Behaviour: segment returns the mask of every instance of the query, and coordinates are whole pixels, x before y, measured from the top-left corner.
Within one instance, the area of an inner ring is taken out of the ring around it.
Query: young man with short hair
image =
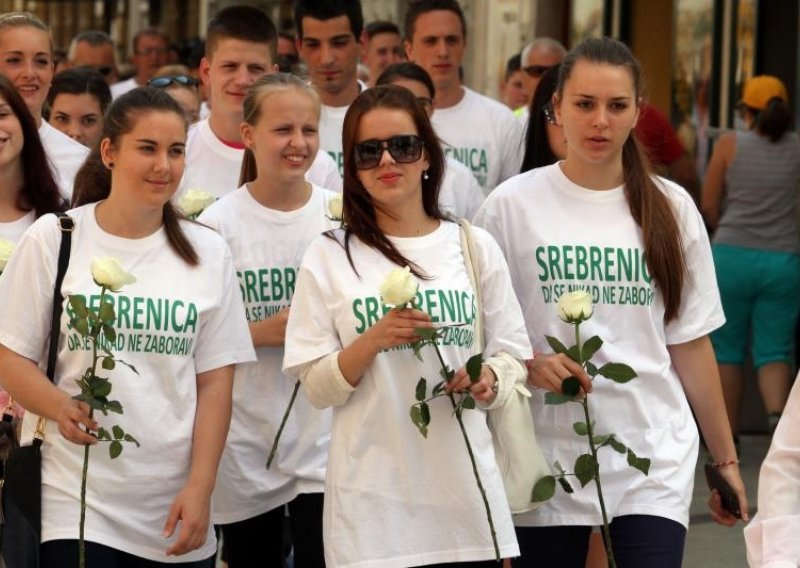
[[[209,22],[206,40],[206,54],[200,64],[200,77],[209,90],[212,106],[209,116],[191,127],[187,139],[185,171],[180,190],[201,189],[220,197],[237,189],[244,150],[240,129],[243,118],[243,102],[249,87],[263,76],[277,71],[276,60],[277,31],[271,19],[261,10],[252,6],[235,5],[222,10]],[[341,179],[333,161],[323,152],[319,152],[306,176],[308,180],[324,188],[341,191]]]
[[[392,22],[384,21],[375,21],[368,24],[365,28],[367,39],[362,56],[362,62],[369,68],[370,86],[374,86],[375,82],[384,70],[391,65],[405,60],[402,38],[398,26]]]
[[[492,191],[498,184],[519,172],[524,146],[521,125],[510,110],[502,104],[463,86],[459,74],[466,47],[466,22],[461,8],[456,0],[420,0],[409,5],[405,25],[405,48],[409,59],[423,67],[431,76],[436,87],[436,111],[432,118],[433,125],[445,144],[445,154],[454,157],[470,168],[486,194]]]
[[[112,98],[116,98],[135,88],[146,86],[147,82],[156,72],[159,68],[169,63],[169,38],[163,31],[157,28],[146,28],[136,33],[133,39],[133,48],[134,52],[131,61],[136,70],[136,75],[130,79],[111,85]]]
[[[363,43],[363,19],[360,0],[297,0],[294,9],[294,19],[297,32],[298,50],[308,68],[310,80],[320,96],[322,103],[320,123],[320,149],[327,151],[338,165],[339,174],[343,173],[342,126],[347,109],[365,86],[358,81],[357,72],[359,56]]]

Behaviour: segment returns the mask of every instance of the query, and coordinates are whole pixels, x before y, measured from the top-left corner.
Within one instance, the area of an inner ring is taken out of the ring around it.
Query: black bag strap
[[[74,228],[74,220],[65,213],[56,213],[61,234],[61,240],[59,252],[57,270],[54,287],[50,340],[46,374],[53,383],[57,355],[58,339],[60,332],[60,321],[63,308],[63,297],[61,293],[61,287],[69,262],[71,250],[71,239]]]

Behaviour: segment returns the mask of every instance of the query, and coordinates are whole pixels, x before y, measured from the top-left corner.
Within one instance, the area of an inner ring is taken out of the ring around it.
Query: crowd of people
[[[716,144],[702,187],[666,117],[643,101],[643,73],[631,50],[612,38],[588,38],[569,50],[552,38],[537,38],[509,60],[498,102],[467,87],[462,74],[468,28],[458,0],[414,0],[401,27],[391,22],[364,23],[359,0],[296,0],[293,31],[279,31],[265,12],[247,4],[222,8],[208,22],[202,57],[174,62],[167,35],[151,27],[133,37],[132,76],[121,80],[112,39],[102,31],[83,31],[71,41],[63,68],[55,74],[53,41],[46,24],[27,12],[0,15],[0,238],[16,245],[0,277],[0,379],[11,411],[22,417],[21,443],[29,442],[37,416],[43,416],[41,566],[77,566],[85,446],[93,447],[85,500],[88,565],[105,567],[214,566],[220,533],[226,565],[282,567],[290,550],[295,568],[444,566],[471,568],[501,566],[591,567],[604,547],[592,533],[608,511],[616,566],[668,568],[681,566],[701,433],[709,461],[740,505],[738,518],[715,489],[708,498],[711,518],[728,527],[748,518],[747,498],[738,463],[738,417],[749,346],[775,441],[764,467],[757,515],[745,531],[752,566],[800,566],[800,548],[793,537],[800,505],[784,495],[797,493],[800,439],[787,419],[800,413],[800,392],[791,393],[800,250],[793,204],[800,189],[800,148],[783,83],[765,75],[748,81],[739,106],[747,129],[724,135]],[[575,426],[585,419],[580,406],[546,404],[573,377],[593,403],[592,422],[650,460],[647,476],[630,467],[631,454],[600,453],[605,501],[588,485],[557,494],[533,510],[511,515],[486,414],[505,405],[521,385],[528,385],[537,440],[548,463],[572,464],[585,448]],[[96,309],[102,300],[93,263],[110,256],[133,276],[111,294],[116,313],[102,349],[126,364],[102,364],[125,411],[115,418],[140,443],[117,458],[100,451],[107,420],[82,399],[78,380],[93,372],[93,346],[77,330],[73,297]],[[580,332],[603,339],[595,367],[555,347],[568,330],[558,309],[560,296],[585,291],[594,305]],[[50,338],[61,231],[58,213],[67,210],[74,223],[69,267],[58,291],[69,305]],[[407,301],[388,306],[383,282],[397,268],[415,286]],[[629,385],[596,378],[599,365],[622,360],[638,375]],[[201,189],[213,202],[194,219],[179,208],[182,197]],[[52,383],[40,368],[50,342],[57,343],[57,370]],[[442,376],[430,399],[418,384]],[[479,370],[467,364],[478,351],[483,355]],[[454,410],[456,395],[473,401]]]

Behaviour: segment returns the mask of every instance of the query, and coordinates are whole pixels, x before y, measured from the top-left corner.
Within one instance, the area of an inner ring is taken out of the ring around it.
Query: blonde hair
[[[292,74],[279,72],[263,76],[249,88],[243,103],[243,120],[252,126],[257,125],[262,113],[263,101],[268,97],[278,93],[293,90],[300,91],[308,96],[312,101],[319,115],[321,103],[318,93],[311,85]],[[239,186],[254,180],[257,176],[257,168],[254,154],[250,149],[246,149],[243,159],[239,182]]]
[[[50,29],[42,20],[32,13],[21,11],[16,12],[11,12],[0,15],[0,32],[6,28],[32,27],[44,32],[47,34],[50,47],[50,54],[52,57],[54,50],[54,43]]]

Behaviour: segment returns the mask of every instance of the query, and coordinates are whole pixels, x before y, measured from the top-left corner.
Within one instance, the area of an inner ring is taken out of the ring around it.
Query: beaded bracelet
[[[730,465],[739,464],[739,460],[737,459],[729,459],[731,460],[726,460],[712,463],[711,465],[715,468],[719,468],[724,467]]]

